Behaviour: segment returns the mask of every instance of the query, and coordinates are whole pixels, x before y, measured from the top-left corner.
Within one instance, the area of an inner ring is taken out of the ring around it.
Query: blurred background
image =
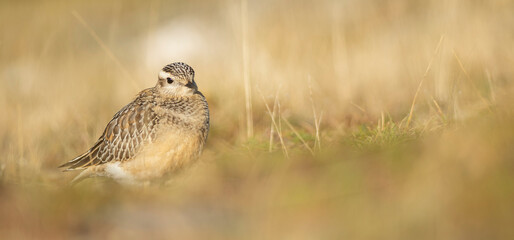
[[[514,117],[513,113],[514,43],[514,2],[509,0],[390,0],[282,0],[98,1],[22,1],[0,0],[0,239],[141,239],[514,239]],[[112,116],[141,90],[155,85],[159,70],[167,63],[184,61],[195,69],[197,83],[209,102],[211,113],[211,129],[207,146],[198,164],[176,176],[166,186],[138,189],[123,187],[104,179],[90,179],[70,189],[66,185],[77,173],[61,171],[56,167],[88,149],[97,139]]]

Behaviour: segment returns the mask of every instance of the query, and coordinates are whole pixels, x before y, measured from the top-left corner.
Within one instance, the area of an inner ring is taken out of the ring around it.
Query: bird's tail
[[[98,157],[99,148],[102,142],[103,141],[98,141],[93,147],[86,152],[70,161],[59,166],[59,168],[67,168],[63,171],[79,170],[93,165],[97,165],[100,161]]]

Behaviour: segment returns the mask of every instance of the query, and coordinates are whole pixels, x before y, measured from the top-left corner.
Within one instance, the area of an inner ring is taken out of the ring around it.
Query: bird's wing
[[[148,104],[136,101],[129,104],[116,113],[113,118],[108,124],[102,135],[94,145],[93,147],[83,154],[68,162],[59,167],[65,167],[69,170],[81,169],[102,164],[109,162],[128,160],[139,152],[141,146],[155,137],[154,127],[157,120],[156,114],[152,111]]]

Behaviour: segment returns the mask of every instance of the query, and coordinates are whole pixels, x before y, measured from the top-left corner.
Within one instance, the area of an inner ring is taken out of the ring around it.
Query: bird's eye
[[[173,83],[173,78],[172,80],[169,76],[167,79],[167,83],[169,84]]]

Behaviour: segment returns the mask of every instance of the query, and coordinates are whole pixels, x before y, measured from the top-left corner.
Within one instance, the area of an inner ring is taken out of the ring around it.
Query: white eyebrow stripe
[[[167,77],[171,77],[171,74],[167,72],[163,71],[160,71],[159,74],[159,78],[164,79],[169,78]]]

